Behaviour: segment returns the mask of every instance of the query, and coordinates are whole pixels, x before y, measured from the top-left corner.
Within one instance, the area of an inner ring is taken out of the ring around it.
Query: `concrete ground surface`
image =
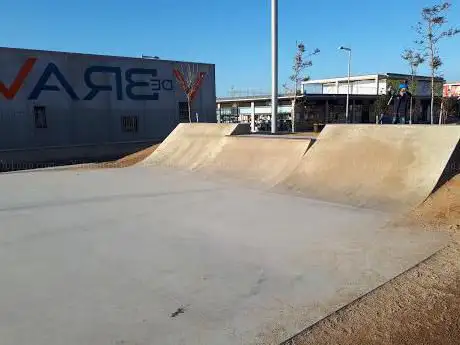
[[[403,274],[312,326],[286,343],[292,345],[324,345],[328,344],[345,345],[365,344],[380,345],[396,344],[401,345],[456,345],[460,342],[460,176],[458,174],[439,189],[417,208],[386,225],[391,228],[398,226],[448,233],[451,239],[448,246]]]
[[[114,344],[118,345],[171,344],[276,344],[290,337],[444,248],[449,239],[445,233],[403,228],[393,229],[383,228],[390,215],[381,212],[360,209],[210,181],[188,173],[159,168],[133,167],[127,169],[46,171],[9,174],[0,177],[0,287],[0,337],[2,345],[32,344],[37,345]]]

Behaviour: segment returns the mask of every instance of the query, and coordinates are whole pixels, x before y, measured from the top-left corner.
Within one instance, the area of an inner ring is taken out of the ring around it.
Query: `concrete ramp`
[[[297,139],[258,137],[236,137],[228,136],[222,143],[221,150],[210,159],[203,161],[197,169],[202,172],[212,174],[220,177],[234,179],[270,187],[275,185],[287,177],[298,165],[311,143],[310,139]]]
[[[277,187],[298,192],[309,197],[361,207],[378,209],[386,211],[403,211],[424,201],[444,175],[452,172],[452,166],[458,167],[458,162],[453,162],[454,152],[459,142],[460,136],[460,126],[388,125],[357,125],[327,125],[319,136],[317,141],[304,157],[298,167],[282,182]]]
[[[178,125],[157,149],[154,153],[138,164],[143,166],[156,165],[186,169],[193,169],[197,166],[202,165],[203,161],[210,159],[220,151],[226,136],[249,133],[249,125],[241,124],[190,123],[184,123]]]

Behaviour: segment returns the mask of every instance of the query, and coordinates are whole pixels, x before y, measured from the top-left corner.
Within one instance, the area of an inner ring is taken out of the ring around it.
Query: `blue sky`
[[[64,1],[60,0],[0,0],[3,31],[0,37],[0,46],[131,56],[156,55],[166,59],[208,62],[216,64],[216,83],[218,96],[225,96],[232,87],[238,90],[270,90],[270,0],[97,0]],[[279,0],[279,71],[280,85],[288,79],[296,40],[303,40],[308,49],[319,48],[322,52],[314,58],[314,64],[307,73],[313,78],[322,78],[346,75],[347,63],[346,53],[336,50],[339,45],[349,45],[353,50],[352,74],[383,72],[407,73],[409,68],[400,58],[401,50],[412,45],[416,36],[411,27],[419,21],[421,7],[436,4],[436,0],[375,1],[371,0],[328,1],[310,0]],[[443,42],[440,47],[444,62],[442,70],[447,80],[460,80],[460,34],[451,40]],[[453,0],[454,5],[448,14],[449,24],[460,26],[460,2]],[[423,66],[419,74],[425,74],[429,71]]]

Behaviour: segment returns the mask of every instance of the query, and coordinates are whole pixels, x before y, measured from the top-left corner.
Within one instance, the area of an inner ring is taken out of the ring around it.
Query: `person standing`
[[[409,109],[410,104],[410,100],[412,96],[410,92],[408,92],[408,86],[405,82],[400,85],[399,89],[399,93],[394,97],[393,114],[393,118],[392,123],[395,124],[399,123],[400,124],[405,124]]]

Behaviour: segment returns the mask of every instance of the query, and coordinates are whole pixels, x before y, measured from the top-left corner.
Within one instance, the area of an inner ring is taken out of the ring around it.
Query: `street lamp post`
[[[277,126],[278,85],[278,0],[271,0],[271,16],[272,52],[272,104],[271,127],[271,132],[276,134]]]
[[[346,47],[341,46],[340,45],[339,50],[343,50],[348,51],[349,58],[348,61],[348,86],[347,91],[346,110],[346,123],[350,122],[349,121],[349,105],[350,87],[350,82],[351,64],[351,49]]]

